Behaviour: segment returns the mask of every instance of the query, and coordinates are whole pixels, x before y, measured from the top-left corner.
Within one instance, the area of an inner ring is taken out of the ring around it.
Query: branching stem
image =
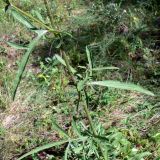
[[[94,127],[92,118],[91,117],[88,107],[88,96],[86,91],[85,90],[84,88],[83,90],[85,94],[85,101],[84,110],[86,114],[87,118],[89,122],[89,124],[93,133],[94,136],[96,137],[98,135]],[[66,66],[73,81],[76,86],[77,86],[77,82],[75,78],[73,72],[72,74],[71,68],[69,64],[68,58],[64,51],[62,51],[62,53],[64,60],[66,64]],[[107,159],[103,150],[103,147],[99,142],[98,145],[102,154],[102,155],[104,158],[104,160],[108,160],[108,157]],[[78,94],[82,94],[78,91],[77,89]]]

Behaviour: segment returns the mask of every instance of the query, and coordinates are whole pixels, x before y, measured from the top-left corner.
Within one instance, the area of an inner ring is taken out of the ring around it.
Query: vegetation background
[[[13,0],[0,0],[0,123],[0,160],[48,160],[94,160],[160,160],[160,99],[159,95],[160,89],[160,2],[156,0],[56,0]]]

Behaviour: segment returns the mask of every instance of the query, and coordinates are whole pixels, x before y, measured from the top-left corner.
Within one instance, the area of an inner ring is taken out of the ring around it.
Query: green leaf
[[[65,66],[66,66],[66,64],[62,57],[57,54],[55,56],[60,63]]]
[[[120,81],[105,80],[107,81],[97,81],[88,83],[88,85],[96,85],[100,86],[111,87],[119,89],[129,90],[134,91],[140,92],[151,96],[153,96],[155,95],[151,92],[145,89],[140,86],[130,83],[118,82]]]
[[[75,118],[73,116],[72,125],[73,130],[80,138],[82,136],[80,131],[77,127],[75,120]]]
[[[107,70],[118,70],[120,68],[116,67],[99,67],[101,68],[97,67],[99,68],[93,68],[92,71],[96,71]]]
[[[82,91],[85,86],[85,83],[87,83],[83,80],[82,80],[78,82],[77,87],[78,91]]]
[[[42,30],[37,33],[39,33],[37,37],[33,40],[32,40],[28,46],[28,48],[26,52],[22,58],[22,60],[19,67],[18,72],[16,76],[16,77],[13,88],[13,93],[12,98],[14,101],[16,93],[22,77],[22,75],[24,71],[30,55],[34,49],[36,45],[42,36],[46,34],[47,32],[46,30]]]
[[[10,12],[15,19],[17,20],[25,26],[30,29],[35,29],[36,27],[31,24],[26,18],[14,9],[11,9]]]
[[[29,152],[25,154],[16,160],[21,160],[29,156],[44,150],[47,149],[57,146],[59,146],[68,142],[70,141],[68,140],[63,140],[61,141],[49,143],[40,147],[38,147]]]
[[[78,147],[74,147],[73,150],[75,154],[80,154],[82,152],[83,148],[83,146],[76,146]]]
[[[55,128],[59,133],[68,138],[70,138],[68,134],[55,122],[52,121],[53,128]]]
[[[56,142],[49,143],[40,147],[38,147],[29,152],[25,154],[16,160],[21,160],[29,156],[39,152],[53,147],[62,145],[69,142],[70,143],[75,141],[79,141],[77,142],[82,141],[83,141],[87,139],[87,137],[80,137],[82,138],[73,139],[63,140]]]
[[[103,140],[102,142],[97,136],[95,139],[94,137],[94,141],[98,144],[104,159],[105,160],[109,160],[108,157],[108,148],[106,143],[103,144]]]
[[[60,57],[57,53],[55,56],[60,63],[65,66],[66,66],[66,64],[62,57]],[[70,66],[72,73],[75,74],[76,72],[76,70],[71,66]]]
[[[86,75],[85,79],[79,81],[77,85],[77,87],[78,91],[82,91],[84,89],[86,82],[87,84],[88,79],[88,75]]]
[[[68,156],[70,147],[70,143],[69,143],[65,151],[64,160],[68,160]]]
[[[87,46],[86,48],[86,52],[89,65],[90,76],[92,76],[92,67],[93,69],[92,65],[91,54]]]
[[[153,137],[155,140],[160,142],[160,133],[156,133]]]
[[[105,144],[104,149],[104,155],[105,157],[104,158],[105,160],[109,160],[108,148]]]
[[[7,42],[8,45],[16,49],[28,49],[28,47],[18,44],[17,44],[13,42]]]
[[[135,157],[135,158],[140,160],[144,158],[145,157],[152,155],[150,152],[145,152],[141,153],[136,156]]]
[[[33,12],[36,16],[41,22],[45,23],[45,19],[44,21],[43,17],[39,11],[35,10]]]

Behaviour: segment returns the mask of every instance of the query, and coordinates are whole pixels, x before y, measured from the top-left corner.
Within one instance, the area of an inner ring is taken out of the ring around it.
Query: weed
[[[150,50],[144,47],[144,43],[139,36],[141,30],[147,27],[143,23],[138,9],[132,9],[125,10],[121,2],[115,3],[110,2],[105,4],[101,1],[91,3],[91,7],[84,13],[77,13],[81,16],[73,15],[72,8],[76,7],[74,2],[67,6],[67,11],[63,7],[64,17],[59,15],[59,7],[47,0],[43,4],[39,7],[35,7],[30,14],[20,6],[20,7],[8,1],[6,7],[11,15],[29,30],[33,33],[35,38],[26,45],[17,44],[12,42],[7,44],[17,49],[26,49],[21,61],[17,64],[19,69],[15,80],[13,84],[12,99],[16,100],[20,99],[20,92],[21,90],[24,98],[23,103],[29,102],[33,105],[29,109],[29,120],[26,124],[33,120],[34,123],[30,124],[34,131],[30,133],[33,138],[30,140],[25,132],[24,148],[28,150],[35,148],[27,153],[21,156],[19,160],[29,157],[36,159],[43,157],[53,159],[58,157],[66,159],[124,159],[135,159],[150,158],[154,157],[151,152],[147,150],[149,143],[146,139],[140,139],[139,135],[135,128],[130,123],[132,119],[130,115],[126,118],[123,111],[118,110],[112,112],[116,120],[105,129],[97,116],[101,117],[105,115],[102,111],[108,112],[113,109],[116,103],[121,105],[121,97],[124,104],[125,102],[121,94],[124,92],[118,92],[117,89],[129,90],[123,93],[133,93],[138,92],[146,94],[154,97],[153,93],[135,84],[106,79],[103,73],[108,73],[114,77],[113,72],[120,68],[107,65],[112,65],[113,57],[119,60],[128,60],[131,72],[134,68],[134,63],[147,56],[138,56],[141,51],[149,57],[148,63],[153,63],[154,59],[149,56]],[[38,73],[35,76],[32,72],[29,74],[24,72],[27,65],[28,61],[36,46],[42,38],[44,42],[53,38],[51,48],[56,50],[54,55],[39,62],[40,66]],[[148,119],[152,114],[152,106],[150,109],[150,104],[140,104],[137,108],[137,117],[142,116],[141,119]],[[14,134],[9,137],[13,142],[19,143],[22,137]],[[24,89],[20,84],[24,82],[23,77],[23,73],[29,82]],[[125,126],[128,129],[118,129],[114,126],[119,121],[119,125]],[[26,10],[31,9],[32,5],[24,1],[27,5]],[[71,27],[65,26],[69,22],[77,25]],[[142,122],[137,125],[139,130],[145,122]],[[154,134],[153,139],[159,139],[159,134]],[[72,22],[67,19],[71,16],[75,16]],[[46,153],[52,148],[51,154]],[[95,111],[99,109],[100,116]],[[36,131],[41,135],[34,135]],[[49,136],[52,142],[48,143]],[[16,119],[14,121],[15,127],[17,123]],[[24,132],[24,126],[20,127]],[[108,89],[109,88],[116,88],[116,90]],[[52,10],[50,4],[54,6]],[[2,64],[2,69],[6,65]],[[22,115],[26,115],[22,110]],[[75,59],[77,62],[72,63]],[[127,98],[127,102],[131,102]],[[128,23],[123,23],[127,20]],[[118,119],[115,114],[118,114]],[[106,75],[107,78],[111,76]],[[36,148],[35,146],[41,146]]]

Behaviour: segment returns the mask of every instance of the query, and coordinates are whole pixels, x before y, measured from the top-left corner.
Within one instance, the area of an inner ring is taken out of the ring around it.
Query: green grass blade
[[[22,58],[22,60],[19,67],[18,72],[16,76],[15,83],[14,81],[13,91],[12,98],[14,101],[16,93],[22,77],[22,75],[24,71],[30,55],[34,49],[36,45],[42,36],[46,34],[48,32],[44,30],[41,30],[41,32],[39,32],[38,36],[33,40],[31,41],[26,52]]]
[[[128,90],[135,91],[146,94],[152,96],[153,96],[155,95],[151,92],[145,89],[140,86],[130,83],[118,82],[120,81],[105,80],[107,81],[97,81],[88,83],[88,85],[95,85],[108,87],[112,87],[114,88]]]

